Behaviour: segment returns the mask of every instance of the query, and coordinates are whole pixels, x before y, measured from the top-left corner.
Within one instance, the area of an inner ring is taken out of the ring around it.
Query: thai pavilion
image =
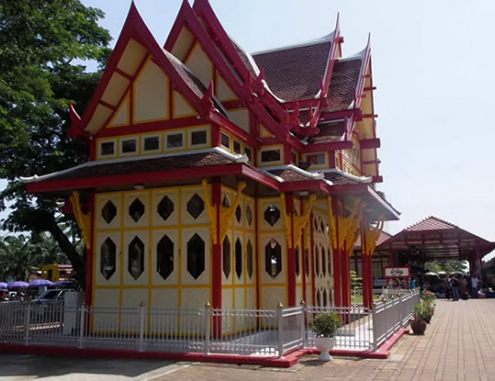
[[[30,193],[67,200],[66,207],[77,218],[87,250],[86,305],[133,308],[144,302],[145,307],[197,308],[210,301],[212,308],[239,309],[274,308],[280,303],[291,307],[303,300],[309,305],[350,306],[349,256],[357,239],[361,235],[365,304],[371,304],[371,256],[384,220],[398,220],[398,213],[375,188],[381,181],[377,151],[380,145],[376,127],[370,47],[369,41],[361,52],[343,59],[339,22],[328,36],[308,42],[250,54],[227,35],[207,0],[196,0],[193,7],[185,0],[163,47],[151,34],[133,4],[104,73],[88,107],[80,117],[76,111],[77,105],[71,106],[71,138],[85,141],[89,147],[89,162],[58,172],[24,179]]]

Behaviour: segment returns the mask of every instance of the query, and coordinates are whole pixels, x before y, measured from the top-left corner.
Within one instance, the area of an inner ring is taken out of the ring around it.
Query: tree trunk
[[[56,222],[53,217],[50,221],[46,221],[46,230],[50,232],[54,238],[58,243],[61,249],[70,261],[75,272],[75,277],[78,282],[81,286],[84,291],[85,287],[85,262],[83,258],[76,250],[68,238],[60,228]]]

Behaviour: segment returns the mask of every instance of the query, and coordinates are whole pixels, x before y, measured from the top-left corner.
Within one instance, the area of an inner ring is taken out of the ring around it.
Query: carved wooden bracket
[[[77,224],[80,228],[82,237],[85,243],[86,249],[91,249],[91,213],[86,214],[82,212],[80,201],[80,196],[79,191],[73,191],[69,199],[72,205],[73,210],[76,220]]]
[[[311,194],[309,198],[309,204],[307,209],[302,216],[297,216],[292,213],[287,213],[285,193],[281,193],[280,197],[282,201],[282,213],[284,218],[285,224],[286,239],[289,249],[294,248],[296,244],[299,240],[302,234],[302,230],[308,222],[312,211],[313,204],[317,197],[315,194]],[[292,239],[292,230],[294,233],[294,242]]]

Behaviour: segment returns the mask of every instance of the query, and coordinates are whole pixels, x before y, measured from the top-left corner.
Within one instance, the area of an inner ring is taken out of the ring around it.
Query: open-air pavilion
[[[430,216],[407,228],[378,245],[377,244],[376,252],[389,252],[389,266],[410,266],[412,272],[424,270],[424,263],[432,260],[443,259],[452,259],[465,260],[469,262],[470,275],[481,275],[481,259],[495,249],[495,242],[491,242],[463,229],[458,226],[434,216]]]

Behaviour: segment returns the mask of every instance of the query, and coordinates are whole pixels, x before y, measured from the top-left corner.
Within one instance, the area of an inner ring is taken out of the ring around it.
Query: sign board
[[[390,278],[404,278],[402,277],[409,278],[410,276],[410,268],[408,267],[386,267],[385,270],[385,277]]]

